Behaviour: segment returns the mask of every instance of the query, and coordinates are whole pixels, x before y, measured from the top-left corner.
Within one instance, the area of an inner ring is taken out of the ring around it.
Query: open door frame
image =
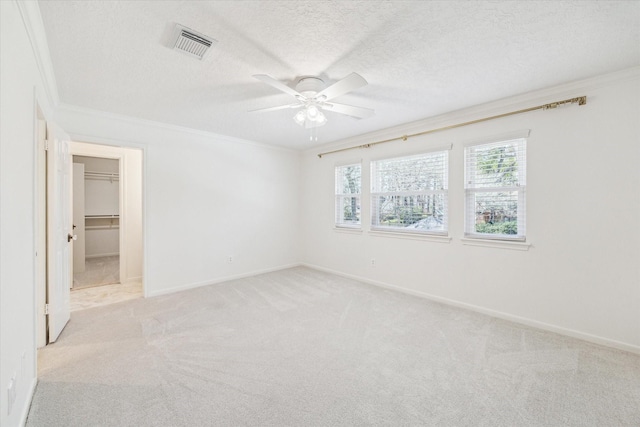
[[[144,295],[146,296],[144,269],[144,191],[143,172],[144,152],[143,148],[104,144],[97,141],[83,141],[71,141],[70,150],[72,155],[107,158],[119,160],[119,169],[120,177],[119,181],[120,249],[120,283],[142,282]]]
[[[125,230],[125,225],[128,218],[125,212],[125,204],[127,188],[127,175],[124,167],[125,157],[121,149],[92,143],[79,143],[73,142],[70,146],[70,152],[72,156],[74,155],[118,160],[119,168],[118,195],[119,211],[119,221],[120,225],[119,230],[119,275],[121,283],[127,279],[127,267],[128,253],[129,249],[126,244],[127,240],[124,234]]]

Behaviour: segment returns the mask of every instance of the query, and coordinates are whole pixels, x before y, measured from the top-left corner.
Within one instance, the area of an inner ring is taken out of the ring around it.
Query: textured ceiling
[[[62,103],[194,128],[219,134],[293,148],[306,148],[549,86],[640,65],[640,1],[322,1],[39,1]],[[268,74],[293,86],[293,80],[302,75],[320,75],[330,84],[354,72],[361,74],[370,84],[334,100],[377,110],[373,117],[361,120],[327,112],[328,123],[318,131],[318,142],[309,143],[307,131],[292,122],[293,109],[254,114],[246,111],[289,103],[292,98],[252,78],[253,74]],[[175,22],[219,40],[202,62],[166,47]]]

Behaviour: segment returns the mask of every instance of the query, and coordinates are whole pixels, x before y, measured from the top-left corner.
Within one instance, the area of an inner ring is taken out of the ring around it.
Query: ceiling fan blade
[[[355,90],[368,84],[366,80],[361,76],[354,72],[318,93],[315,97],[317,99],[324,97],[323,101],[329,100],[346,93]]]
[[[253,110],[249,110],[249,112],[267,112],[280,110],[285,109],[290,109],[303,107],[303,104],[297,103],[293,104],[291,104],[272,107],[260,109]]]
[[[351,116],[358,119],[367,118],[373,115],[375,111],[371,109],[360,107],[334,103],[322,104],[321,109],[347,115]]]
[[[262,74],[256,74],[258,75],[253,75],[253,77],[279,90],[297,98],[306,99],[302,94],[279,81],[270,76]]]

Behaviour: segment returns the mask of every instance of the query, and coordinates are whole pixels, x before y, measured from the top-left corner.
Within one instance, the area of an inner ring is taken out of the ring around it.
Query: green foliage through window
[[[523,138],[469,147],[465,148],[467,221],[466,231],[472,233],[511,236],[523,236],[524,230],[518,227],[523,228],[524,222],[519,216],[524,214],[525,158],[527,141]]]

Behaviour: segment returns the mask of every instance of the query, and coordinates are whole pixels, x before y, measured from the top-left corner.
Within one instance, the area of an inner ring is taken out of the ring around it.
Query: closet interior
[[[120,283],[120,235],[119,231],[120,217],[120,209],[119,160],[105,158],[82,156],[73,156],[73,218],[77,239],[74,243],[73,252],[73,289],[80,289],[90,287]]]

